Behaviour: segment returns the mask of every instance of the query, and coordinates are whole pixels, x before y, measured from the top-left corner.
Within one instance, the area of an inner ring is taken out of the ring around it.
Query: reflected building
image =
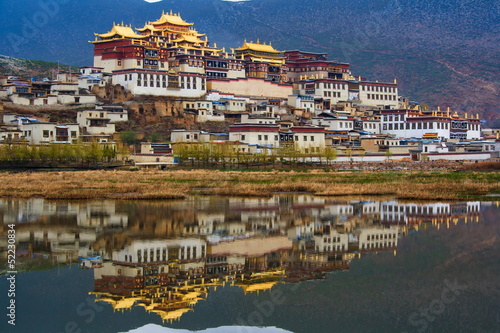
[[[75,202],[49,201],[42,199],[37,198],[28,200],[8,199],[0,199],[0,217],[2,221],[0,227],[2,232],[6,232],[7,225],[15,223],[17,256],[28,258],[50,258],[53,264],[63,264],[77,262],[78,258],[92,256],[97,254],[93,247],[98,238],[98,235],[109,230],[121,230],[127,227],[128,215],[116,211],[116,201],[86,202]],[[6,258],[7,238],[0,240],[1,257]]]
[[[326,278],[329,272],[348,270],[352,260],[370,252],[396,251],[400,238],[423,225],[440,227],[479,219],[480,202],[458,203],[403,203],[396,201],[349,201],[315,197],[288,195],[269,198],[192,198],[188,200],[167,202],[99,202],[59,203],[0,201],[0,213],[5,231],[7,221],[19,222],[16,227],[19,249],[29,255],[40,253],[49,254],[59,262],[75,262],[78,257],[99,253],[104,260],[102,266],[94,268],[94,294],[97,300],[109,303],[115,311],[123,311],[139,305],[149,312],[158,314],[164,321],[176,320],[220,286],[227,284],[239,287],[245,293],[266,291],[282,283]],[[5,255],[6,244],[3,240],[2,249]]]
[[[481,206],[480,202],[431,203],[416,204],[414,203],[400,203],[396,201],[386,201],[380,203],[381,211],[381,224],[387,224],[404,226],[402,232],[407,232],[413,230],[418,230],[421,224],[432,224],[439,228],[441,224],[445,224],[449,228],[451,223],[456,224],[460,221],[467,222],[470,220],[478,221]]]

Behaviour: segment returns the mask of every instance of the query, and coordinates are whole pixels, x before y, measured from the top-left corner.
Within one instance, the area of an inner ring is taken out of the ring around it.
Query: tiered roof
[[[114,37],[123,38],[144,38],[147,36],[135,33],[131,26],[127,25],[126,25],[122,24],[113,24],[112,28],[109,32],[102,34],[95,33],[95,35],[103,39],[109,39]]]
[[[239,48],[233,49],[236,51],[253,51],[270,53],[277,54],[281,54],[285,51],[279,51],[275,49],[274,48],[271,43],[267,44],[258,42],[254,43],[255,42],[248,42],[245,40],[243,45]]]
[[[172,13],[172,11],[169,12],[171,13],[168,13],[162,12],[162,16],[157,21],[151,22],[149,23],[155,26],[158,25],[169,24],[188,27],[193,25],[193,23],[189,23],[185,21],[181,18],[180,14],[176,13]]]

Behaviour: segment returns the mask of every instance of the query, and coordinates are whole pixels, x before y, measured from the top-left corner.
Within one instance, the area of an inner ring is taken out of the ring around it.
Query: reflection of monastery
[[[30,255],[40,253],[50,254],[60,262],[76,261],[77,257],[98,253],[106,260],[101,267],[94,269],[94,293],[98,300],[107,302],[116,310],[122,311],[141,305],[146,311],[157,313],[165,321],[176,320],[220,286],[228,284],[241,288],[244,293],[265,291],[280,283],[325,278],[328,272],[348,270],[351,260],[368,252],[389,251],[396,253],[399,237],[427,225],[452,227],[456,223],[478,222],[480,203],[400,203],[396,201],[371,202],[355,201],[340,201],[304,196],[278,196],[264,199],[226,198],[200,198],[172,203],[148,202],[139,204],[108,201],[85,203],[53,203],[35,199],[26,201],[0,200],[0,216],[4,223],[16,223],[18,242],[21,250]],[[6,248],[5,241],[0,246]]]
[[[2,227],[12,223],[16,223],[16,240],[18,255],[35,257],[40,256],[46,257],[50,256],[54,263],[67,263],[74,262],[80,257],[86,257],[93,254],[92,245],[98,238],[98,234],[105,230],[120,230],[128,225],[128,216],[116,211],[115,202],[111,201],[104,201],[88,203],[74,202],[52,202],[41,199],[19,200],[5,199],[0,201],[0,218],[3,222]],[[7,244],[2,240],[0,247],[3,251]]]

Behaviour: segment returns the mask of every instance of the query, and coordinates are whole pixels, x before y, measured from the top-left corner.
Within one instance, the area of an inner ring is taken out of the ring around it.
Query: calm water
[[[213,198],[204,197],[172,202],[131,202],[109,201],[83,202],[53,202],[41,200],[0,200],[2,271],[0,285],[2,316],[0,332],[372,332],[500,332],[500,203],[463,202],[459,203],[418,203],[391,201],[345,201],[304,196],[278,196],[268,199]],[[7,280],[8,229],[15,229],[17,252],[15,267],[15,296],[8,294],[13,285]],[[9,303],[15,299],[15,326],[8,324]]]

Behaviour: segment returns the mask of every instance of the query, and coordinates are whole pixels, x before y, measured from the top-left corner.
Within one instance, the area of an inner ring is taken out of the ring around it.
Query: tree
[[[120,133],[120,137],[122,142],[128,145],[134,145],[136,144],[138,140],[137,137],[137,133],[134,131],[124,131]]]
[[[385,154],[387,161],[390,161],[392,156],[393,155],[391,150],[390,149],[389,147],[385,152]]]
[[[154,132],[150,133],[147,137],[148,141],[153,142],[158,142],[162,140],[160,139],[162,139],[160,134],[156,132]]]
[[[337,150],[334,148],[330,146],[323,148],[323,155],[326,159],[327,163],[327,165],[330,165],[330,162],[336,159],[337,157]]]

